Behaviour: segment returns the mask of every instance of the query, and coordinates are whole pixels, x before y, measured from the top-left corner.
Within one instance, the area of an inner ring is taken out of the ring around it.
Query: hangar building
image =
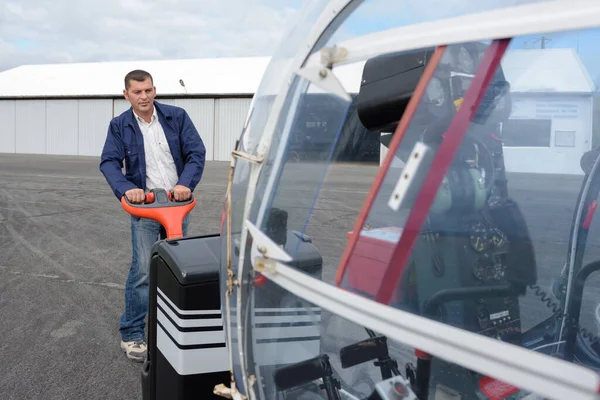
[[[148,70],[154,76],[158,101],[182,106],[190,115],[206,145],[208,160],[227,161],[238,138],[253,96],[257,89],[270,58],[266,57],[232,58],[60,64],[54,65],[26,65],[0,73],[0,119],[3,123],[0,132],[0,153],[25,153],[99,156],[110,119],[130,107],[122,95],[124,75],[131,70],[139,68]],[[578,159],[592,145],[593,95],[596,88],[574,49],[529,49],[508,51],[501,64],[511,87],[513,107],[509,122],[502,128],[507,170],[514,172],[582,174]],[[338,73],[346,89],[354,93],[358,90],[363,63],[358,63]],[[385,157],[385,148],[376,149],[378,159]]]
[[[20,153],[66,155],[99,156],[106,136],[109,120],[131,106],[123,97],[124,75],[134,69],[144,69],[152,73],[157,91],[157,101],[181,106],[187,111],[204,141],[207,151],[206,160],[229,160],[233,146],[238,138],[252,99],[270,58],[261,57],[231,58],[125,62],[82,63],[47,65],[26,65],[0,73],[0,119],[3,123],[0,133],[0,153]]]

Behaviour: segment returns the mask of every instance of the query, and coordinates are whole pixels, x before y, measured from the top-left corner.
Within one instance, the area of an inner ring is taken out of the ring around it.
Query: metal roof
[[[591,78],[576,51],[570,48],[558,48],[554,49],[517,49],[508,51],[502,61],[502,66],[506,79],[510,83],[512,92],[537,93],[546,93],[550,92],[561,93],[590,93],[595,91],[595,86]]]
[[[124,74],[134,69],[144,69],[152,74],[158,95],[247,95],[251,96],[256,92],[271,57],[225,57],[219,58],[140,61],[28,65],[19,67],[0,73],[0,98],[112,96],[122,98]],[[547,92],[590,93],[595,90],[594,84],[574,49],[529,49],[508,51],[501,63],[512,92]],[[356,93],[359,87],[364,62],[340,66],[335,73],[347,91]],[[184,80],[185,88],[180,85],[179,79]]]
[[[252,95],[256,90],[270,57],[253,57],[235,58],[219,58],[141,61],[25,65],[0,73],[0,97],[64,97],[109,96],[122,97],[125,76],[129,71],[137,69],[147,70],[152,76],[159,95],[183,95],[187,94],[204,95]],[[180,85],[180,78],[184,82],[185,88]]]

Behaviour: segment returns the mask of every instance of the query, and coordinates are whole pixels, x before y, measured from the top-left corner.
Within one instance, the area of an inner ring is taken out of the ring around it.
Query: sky
[[[100,61],[120,61],[144,59],[200,58],[205,57],[270,55],[301,4],[301,0],[112,0],[92,1],[70,0],[3,0],[0,4],[0,71],[24,64],[58,63]]]
[[[541,48],[543,38],[545,43],[545,48],[570,48],[576,50],[589,75],[599,89],[600,87],[600,29],[588,29],[588,30],[559,33],[549,33],[516,38],[512,41],[511,48],[519,48],[523,49],[530,48]]]
[[[286,31],[295,20],[304,0],[113,0],[91,1],[62,0],[5,0],[0,3],[0,71],[27,64],[138,60],[271,55]],[[511,4],[530,3],[540,0],[406,0],[368,0],[344,24],[335,38],[340,39],[358,34],[373,32],[392,27],[463,14],[465,10],[481,11]],[[600,38],[600,30],[583,32],[570,32],[566,34],[546,34],[548,48],[568,47],[577,49],[593,80],[600,83],[600,53],[597,49]],[[514,39],[511,48],[532,48],[541,47],[540,36]],[[309,0],[322,3],[328,0]]]

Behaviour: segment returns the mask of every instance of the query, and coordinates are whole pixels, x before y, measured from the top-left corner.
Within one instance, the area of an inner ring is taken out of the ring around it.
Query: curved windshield
[[[447,47],[422,93],[413,93],[422,96],[407,127],[391,126],[381,140],[394,153],[383,156],[381,184],[365,204],[366,217],[358,222],[360,229],[351,233],[338,269],[341,286],[371,299],[469,331],[600,370],[597,322],[598,298],[590,276],[600,268],[594,247],[597,240],[587,234],[596,206],[600,177],[585,176],[585,163],[590,174],[598,153],[591,147],[594,84],[575,49],[521,49],[522,38],[511,39],[506,50],[496,42],[466,43]],[[360,96],[366,96],[363,123],[372,128],[391,122],[386,113],[396,97],[392,66],[408,56],[404,54],[392,54],[367,61]],[[467,382],[445,382],[455,390],[469,392]],[[491,62],[493,54],[502,58],[496,67]],[[388,80],[388,85],[375,89],[375,83]],[[434,363],[441,373],[444,363]],[[470,116],[464,107],[475,110]],[[582,262],[586,254],[590,263]]]
[[[269,117],[275,96],[281,88],[289,74],[289,66],[301,42],[305,40],[315,21],[328,3],[314,0],[305,2],[295,22],[284,36],[281,44],[272,57],[258,89],[253,98],[236,150],[251,156],[247,158],[234,156],[234,167],[230,180],[230,188],[226,196],[224,207],[221,233],[222,237],[221,256],[221,296],[223,307],[229,303],[229,311],[226,315],[225,331],[229,337],[228,343],[232,348],[232,373],[238,390],[243,394],[247,393],[242,374],[242,361],[240,357],[240,349],[247,345],[245,337],[240,338],[239,332],[238,317],[245,321],[246,312],[238,313],[237,304],[239,294],[236,275],[243,250],[242,237],[244,212],[246,205],[251,169],[256,167],[256,161],[252,157],[257,155],[259,141]]]
[[[254,343],[249,347],[254,364],[253,374],[256,378],[256,392],[259,399],[294,400],[361,400],[383,398],[373,396],[374,392],[396,385],[413,390],[419,399],[525,399],[531,393],[486,376],[475,376],[456,365],[436,360],[433,364],[435,373],[430,381],[425,378],[420,385],[414,378],[423,372],[429,360],[424,354],[367,326],[351,321],[267,281],[254,289],[256,301],[253,311],[253,329]]]
[[[596,236],[591,233],[600,186],[596,130],[597,108],[595,80],[600,74],[595,45],[600,29],[574,32],[549,32],[497,41],[485,40],[404,51],[364,51],[365,57],[327,68],[311,63],[287,77],[289,87],[278,115],[268,115],[275,127],[251,200],[243,199],[249,221],[291,260],[278,260],[310,277],[361,296],[457,328],[600,370],[598,293],[593,274],[599,268]],[[331,315],[266,279],[249,263],[244,266],[247,300],[244,311],[250,369],[257,378],[264,398],[283,398],[272,375],[277,368],[302,362],[323,353],[323,332],[342,341],[352,328],[332,323]],[[342,46],[344,40],[402,25],[405,21],[375,1],[363,3],[323,44],[321,56],[335,58],[335,49],[353,51]],[[430,389],[464,398],[485,398],[481,386],[503,385],[482,373],[434,358],[431,362]],[[376,9],[383,24],[351,25],[351,21],[366,21]],[[349,383],[347,391],[364,397],[374,386],[358,390]],[[414,358],[400,351],[396,360],[403,365]],[[258,115],[250,117],[250,126],[264,127]],[[266,344],[280,342],[289,344],[271,351]],[[385,41],[393,46],[394,32],[390,31]],[[483,8],[501,6],[483,1]],[[425,2],[433,14],[439,11],[431,4]],[[344,368],[333,364],[334,375]]]
[[[385,0],[352,1],[361,5],[349,15],[342,14],[331,27],[324,26],[320,29],[328,29],[327,35],[311,53],[346,40],[385,30],[391,28],[483,11],[496,9],[508,6],[539,2],[544,0],[512,0],[508,1],[488,0],[458,5],[452,2],[435,2],[435,6],[428,2],[413,0],[403,2],[402,7],[396,7],[395,1]],[[241,140],[240,149],[250,154],[257,155],[259,141],[266,126],[276,95],[289,78],[287,74],[292,62],[304,45],[323,10],[328,6],[328,2],[323,0],[311,0],[304,3],[296,21],[282,39],[281,43],[272,57],[258,89],[253,98],[251,126]]]
[[[296,56],[299,48],[303,48],[302,44],[306,41],[315,22],[327,6],[327,1],[311,0],[304,3],[303,8],[298,12],[298,16],[295,22],[283,37],[280,45],[274,53],[266,69],[260,84],[253,98],[249,123],[239,145],[240,150],[253,155],[258,155],[258,144],[268,121],[275,98],[289,77],[291,63]]]

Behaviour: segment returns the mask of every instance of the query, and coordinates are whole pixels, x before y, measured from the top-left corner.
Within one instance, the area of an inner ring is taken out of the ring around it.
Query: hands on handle
[[[175,190],[168,191],[161,189],[153,189],[148,193],[143,194],[143,198],[137,191],[131,196],[124,195],[121,200],[123,208],[130,214],[142,218],[152,219],[160,223],[165,228],[168,239],[183,237],[182,229],[183,219],[196,205],[196,197],[191,192],[188,199],[183,201],[178,201],[174,198],[179,197]],[[136,203],[130,201],[129,197],[131,197]]]

